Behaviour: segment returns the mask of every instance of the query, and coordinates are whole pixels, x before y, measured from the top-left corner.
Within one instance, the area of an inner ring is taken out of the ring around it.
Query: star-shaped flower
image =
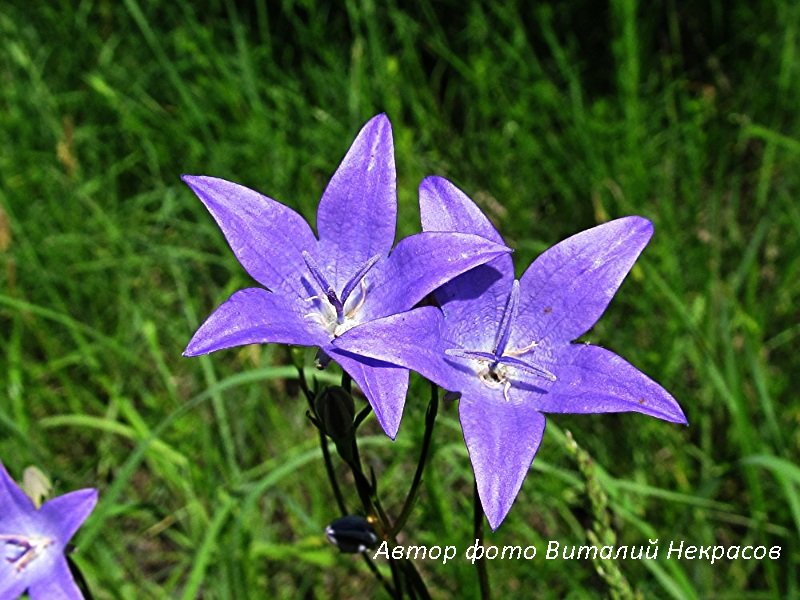
[[[459,413],[482,504],[492,529],[496,529],[504,519],[518,493],[543,437],[546,413],[593,413],[635,411],[676,423],[687,423],[682,410],[669,393],[618,355],[595,345],[570,343],[594,326],[653,233],[652,224],[636,216],[618,219],[574,235],[541,254],[516,281],[510,256],[502,256],[455,279],[434,293],[442,309],[424,307],[376,321],[337,339],[337,348],[411,368],[446,389],[461,394]],[[423,230],[477,233],[501,245],[502,238],[474,203],[446,179],[431,177],[423,181],[419,190]]]
[[[318,240],[302,216],[286,206],[238,184],[205,176],[182,177],[215,218],[239,262],[255,280],[268,289],[250,288],[236,292],[211,315],[195,334],[183,354],[193,356],[239,345],[270,342],[320,347],[324,357],[329,356],[333,340],[344,332],[376,319],[408,310],[433,290],[461,273],[510,251],[504,246],[470,233],[425,232],[402,239],[393,250],[397,207],[395,166],[391,127],[388,118],[381,113],[364,126],[326,188],[319,205],[317,216]],[[408,370],[365,357],[337,355],[334,360],[355,380],[370,402],[384,431],[394,439],[398,429],[408,384]]]
[[[31,499],[22,491],[0,463],[0,599],[11,599],[19,597],[26,591],[33,600],[70,599],[79,599],[83,597],[70,572],[64,553],[67,543],[92,511],[97,501],[97,489],[78,490],[49,500],[37,509]]]

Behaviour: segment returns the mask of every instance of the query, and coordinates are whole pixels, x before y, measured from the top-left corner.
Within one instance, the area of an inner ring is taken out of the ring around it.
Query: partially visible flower
[[[189,342],[184,355],[193,356],[240,345],[269,342],[320,347],[323,364],[328,358],[335,337],[372,320],[408,310],[437,287],[468,270],[510,251],[504,246],[469,233],[425,232],[401,240],[393,250],[397,206],[394,155],[390,121],[381,113],[364,126],[326,188],[319,205],[317,216],[318,241],[306,221],[292,209],[241,185],[210,177],[185,175],[183,179],[211,212],[240,263],[255,280],[268,289],[250,288],[236,292],[207,319]],[[394,439],[398,429],[408,385],[408,371],[373,359],[350,355],[334,357],[364,392],[385,432]]]
[[[518,493],[542,439],[546,413],[595,413],[635,411],[676,423],[687,423],[681,408],[666,390],[614,353],[594,345],[569,343],[587,332],[597,322],[653,233],[652,224],[642,217],[621,218],[576,234],[551,248],[538,257],[517,281],[510,256],[502,256],[455,279],[434,293],[442,308],[425,307],[370,323],[339,338],[335,345],[343,351],[357,353],[414,369],[447,390],[460,393],[459,415],[483,507],[493,530],[503,521]],[[421,183],[420,200],[423,230],[470,232],[503,244],[502,238],[478,208],[468,197],[445,179],[431,177]]]
[[[32,501],[10,477],[0,462],[0,598],[9,600],[20,596],[27,591],[32,600],[79,599],[83,597],[72,576],[64,554],[67,544],[94,508],[97,501],[97,489],[82,489],[51,499],[37,509]]]

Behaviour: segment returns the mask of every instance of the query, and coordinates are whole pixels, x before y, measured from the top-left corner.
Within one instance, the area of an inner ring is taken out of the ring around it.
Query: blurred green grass
[[[566,429],[595,460],[620,546],[662,541],[660,561],[623,561],[620,569],[644,597],[734,598],[795,597],[798,593],[800,402],[789,381],[800,369],[797,350],[800,333],[800,133],[797,116],[799,4],[786,0],[764,3],[590,2],[346,2],[337,8],[320,1],[171,3],[141,0],[31,3],[5,1],[0,18],[0,458],[15,475],[32,462],[51,474],[60,492],[89,484],[101,488],[101,505],[78,537],[78,560],[99,598],[185,597],[230,598],[358,597],[378,592],[362,562],[335,554],[320,534],[335,514],[316,445],[282,347],[247,347],[189,361],[180,355],[195,327],[227,295],[250,283],[203,208],[177,178],[182,173],[210,174],[245,183],[312,217],[322,189],[362,122],[384,110],[394,122],[400,204],[399,237],[419,230],[415,186],[432,172],[450,177],[482,205],[514,248],[520,271],[545,247],[587,226],[625,214],[642,214],[655,222],[656,235],[606,314],[587,339],[619,352],[670,390],[683,405],[691,426],[682,429],[637,415],[553,417],[537,460],[509,517],[488,543],[538,545],[536,562],[493,562],[489,572],[497,595],[604,596],[608,590],[590,562],[541,560],[548,540],[584,545],[592,517],[583,477],[567,448]],[[406,533],[413,544],[471,544],[471,474],[454,409],[441,415],[432,462]],[[390,512],[398,512],[417,455],[427,394],[417,380],[397,442],[388,442],[372,421],[364,442]],[[669,539],[702,545],[781,545],[780,561],[664,561]],[[420,563],[420,570],[440,598],[476,595],[476,578],[469,564]]]

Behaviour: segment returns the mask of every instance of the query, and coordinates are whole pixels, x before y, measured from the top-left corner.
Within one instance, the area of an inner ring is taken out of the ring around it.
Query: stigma
[[[509,342],[513,325],[516,319],[520,292],[519,281],[514,280],[494,342],[492,351],[470,350],[461,348],[445,349],[445,355],[471,360],[478,363],[475,373],[483,384],[490,388],[497,389],[502,388],[505,400],[510,401],[509,394],[512,384],[512,379],[516,372],[533,375],[554,383],[557,379],[556,375],[546,368],[523,356],[531,352],[539,345],[535,340],[521,348],[509,348]]]
[[[52,538],[15,535],[6,535],[0,534],[0,542],[4,542],[5,546],[5,560],[9,563],[13,565],[16,572],[20,573],[41,554],[44,549],[53,544]]]
[[[316,321],[334,338],[338,337],[358,323],[358,314],[363,307],[366,299],[368,287],[365,278],[367,274],[380,259],[380,255],[375,255],[359,268],[342,289],[341,293],[337,293],[336,289],[329,282],[310,254],[305,250],[302,255],[313,281],[322,293],[309,297],[308,301],[315,302],[315,310],[305,315],[305,318]]]

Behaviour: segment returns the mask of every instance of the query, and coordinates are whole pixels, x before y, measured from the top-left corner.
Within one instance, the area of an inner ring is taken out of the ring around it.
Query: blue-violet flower
[[[97,489],[82,489],[51,499],[37,509],[33,502],[7,473],[4,466],[0,464],[0,598],[5,599],[17,598],[26,592],[33,600],[70,599],[79,599],[83,597],[72,576],[64,554],[68,542],[92,511],[97,501]]]
[[[306,221],[290,208],[241,185],[211,177],[186,175],[183,179],[211,212],[240,263],[255,280],[268,289],[250,288],[236,292],[205,321],[192,338],[183,354],[193,356],[239,345],[270,342],[320,347],[323,360],[330,356],[333,339],[372,320],[408,310],[432,291],[459,274],[509,251],[506,247],[471,233],[425,232],[402,239],[393,250],[397,209],[395,165],[391,126],[386,115],[375,116],[363,127],[324,192],[317,212],[318,241]],[[385,432],[394,439],[398,429],[408,384],[408,370],[356,354],[333,357],[364,392]]]
[[[510,255],[504,255],[455,279],[434,292],[441,308],[425,307],[372,322],[335,340],[338,348],[413,369],[444,388],[460,394],[459,415],[484,511],[493,530],[503,521],[519,491],[541,442],[545,426],[545,413],[594,413],[635,411],[676,423],[687,423],[682,410],[669,393],[622,358],[599,346],[572,343],[597,322],[653,233],[652,224],[644,218],[633,216],[611,221],[568,238],[541,254],[517,281]],[[460,190],[443,178],[429,177],[419,186],[423,231],[450,231],[479,234],[501,245],[502,238],[475,204]]]

